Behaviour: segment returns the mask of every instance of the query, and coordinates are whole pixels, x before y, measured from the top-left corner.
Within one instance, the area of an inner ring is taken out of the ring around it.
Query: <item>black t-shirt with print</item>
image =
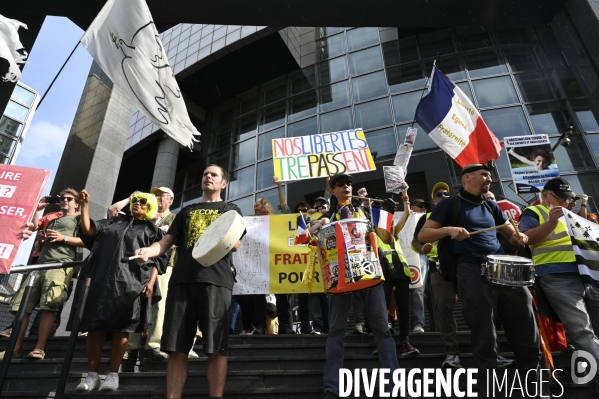
[[[235,210],[241,215],[241,211],[237,205],[222,201],[218,202],[207,202],[194,204],[184,208],[178,213],[170,227],[167,233],[178,236],[176,241],[178,256],[177,261],[173,268],[172,276],[169,281],[169,285],[173,284],[198,282],[207,283],[232,289],[234,282],[231,269],[232,263],[232,257],[230,253],[213,265],[205,268],[192,257],[193,248],[196,242],[211,223],[215,221],[221,214],[229,210]]]

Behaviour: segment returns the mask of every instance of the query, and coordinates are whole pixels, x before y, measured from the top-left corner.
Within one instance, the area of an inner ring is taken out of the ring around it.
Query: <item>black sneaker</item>
[[[310,333],[312,335],[318,335],[322,334],[322,330],[321,327],[315,325]]]
[[[261,335],[265,334],[265,327],[263,326],[259,326],[261,327],[256,327],[254,331],[253,330],[253,335]]]
[[[409,341],[402,341],[401,345],[398,352],[398,357],[414,357],[418,356],[420,352],[409,343]]]

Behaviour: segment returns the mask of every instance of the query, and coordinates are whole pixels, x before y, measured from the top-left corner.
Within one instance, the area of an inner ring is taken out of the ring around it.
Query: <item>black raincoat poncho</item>
[[[90,222],[96,227],[97,237],[82,236],[81,238],[91,252],[82,265],[73,306],[69,319],[68,328],[72,325],[76,312],[76,307],[79,302],[79,294],[82,290],[85,278],[91,277],[91,284],[78,331],[131,332],[142,332],[151,325],[152,316],[151,305],[161,299],[157,280],[152,297],[149,301],[139,295],[150,279],[152,267],[157,267],[159,275],[165,272],[168,259],[167,254],[160,257],[151,259],[146,263],[140,264],[135,260],[120,262],[123,258],[132,256],[137,249],[149,246],[162,238],[163,232],[150,220],[135,220],[130,216],[118,216],[113,218]]]

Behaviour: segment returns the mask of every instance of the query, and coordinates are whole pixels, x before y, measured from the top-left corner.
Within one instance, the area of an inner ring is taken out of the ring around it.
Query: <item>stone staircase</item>
[[[265,398],[306,399],[322,397],[323,372],[325,360],[326,335],[279,335],[243,336],[235,335],[230,337],[228,372],[224,398],[252,399]],[[138,399],[165,398],[166,361],[129,360],[123,361],[119,391],[112,393],[97,392],[85,393],[76,392],[75,388],[87,371],[84,336],[78,339],[65,394],[69,398],[97,398],[112,397]],[[45,360],[14,359],[1,396],[13,398],[54,398],[59,374],[63,364],[68,337],[55,337],[48,341]],[[427,332],[411,336],[410,341],[422,353],[418,358],[400,359],[400,367],[408,369],[417,368],[439,368],[444,359],[444,345],[438,332]],[[371,369],[378,367],[378,358],[371,354],[375,346],[372,335],[353,335],[353,323],[348,326],[348,334],[345,345],[345,367],[350,369],[361,368]],[[207,358],[202,353],[200,344],[194,348],[201,358],[189,360],[189,373],[183,396],[187,398],[208,397],[206,377]],[[556,367],[564,370],[558,374],[564,388],[563,399],[596,399],[590,387],[573,384],[570,375],[570,351],[555,356]],[[474,367],[469,333],[458,310],[459,335],[462,364],[466,367]],[[498,332],[498,349],[505,357],[514,358],[503,332]],[[101,374],[108,372],[110,349],[107,341],[102,356]],[[34,347],[35,338],[27,338],[23,350],[25,354]],[[553,393],[559,395],[562,389],[554,382],[551,387]],[[0,340],[0,350],[6,346],[7,339]],[[513,379],[515,371],[509,370],[508,380]],[[373,396],[378,398],[378,389]],[[487,397],[483,393],[477,397]],[[139,357],[145,356],[142,350]]]

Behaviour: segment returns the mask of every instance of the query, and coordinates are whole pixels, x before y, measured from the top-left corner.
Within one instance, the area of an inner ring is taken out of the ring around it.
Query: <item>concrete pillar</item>
[[[121,91],[112,87],[112,83],[94,62],[83,92],[56,175],[51,191],[52,195],[69,186],[77,190],[86,188],[91,195],[90,214],[92,219],[101,219],[106,217],[106,211],[112,202],[121,164],[126,139],[133,107]]]
[[[180,144],[168,136],[160,140],[152,181],[152,187],[167,187],[173,189],[175,181],[175,177],[177,166]]]

